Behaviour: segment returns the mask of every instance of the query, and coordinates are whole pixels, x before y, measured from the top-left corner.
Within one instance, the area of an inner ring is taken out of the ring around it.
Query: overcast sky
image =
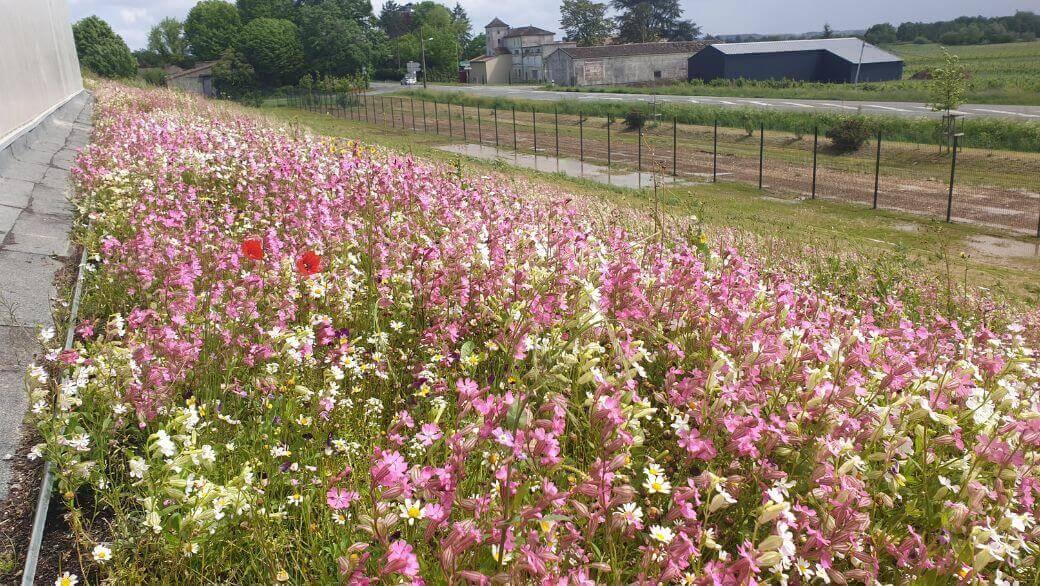
[[[1040,0],[698,0],[680,0],[686,16],[702,26],[704,32],[716,34],[759,33],[797,33],[820,30],[826,21],[835,29],[861,29],[878,22],[928,21],[943,20],[965,15],[1011,15],[1017,10],[1040,11]],[[182,19],[196,0],[68,0],[72,19],[76,20],[94,14],[108,21],[134,50],[145,46],[148,29],[163,17],[170,16]],[[555,31],[559,30],[559,0],[460,0],[469,14],[476,33],[482,32],[482,27],[496,16],[514,26],[530,24]],[[377,13],[384,0],[373,0],[374,9]],[[455,0],[445,0],[445,4],[453,4]]]

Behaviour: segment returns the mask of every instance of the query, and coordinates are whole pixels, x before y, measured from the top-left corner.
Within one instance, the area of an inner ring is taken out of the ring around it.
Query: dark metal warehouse
[[[720,78],[761,80],[780,79],[826,82],[852,82],[857,80],[857,68],[859,81],[880,81],[900,79],[904,70],[902,59],[857,38],[824,39],[713,44],[688,59],[688,78],[709,81]]]

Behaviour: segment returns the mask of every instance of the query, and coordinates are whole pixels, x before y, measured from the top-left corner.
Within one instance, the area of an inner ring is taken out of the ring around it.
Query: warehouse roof
[[[509,31],[503,38],[508,38],[522,36],[533,36],[554,35],[555,33],[533,26],[527,26],[510,29]]]
[[[558,49],[576,59],[589,58],[601,58],[648,55],[684,53],[692,54],[698,52],[709,44],[701,41],[686,41],[684,42],[665,42],[643,43],[609,45],[586,47],[571,47]]]
[[[902,61],[900,58],[860,39],[859,38],[842,38],[801,40],[774,41],[739,43],[720,43],[712,46],[726,55],[758,54],[824,50],[832,53],[843,59],[855,63],[859,62],[860,51],[863,51],[862,63],[874,63]]]

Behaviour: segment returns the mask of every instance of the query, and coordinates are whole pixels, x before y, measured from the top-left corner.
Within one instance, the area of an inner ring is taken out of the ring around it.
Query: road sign
[[[417,62],[409,61],[406,65],[408,74],[415,74],[421,70],[421,65]]]

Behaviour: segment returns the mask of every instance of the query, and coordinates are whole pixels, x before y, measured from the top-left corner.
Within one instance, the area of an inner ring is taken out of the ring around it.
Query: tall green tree
[[[184,34],[192,54],[199,60],[213,60],[219,58],[226,49],[234,44],[236,36],[241,28],[241,19],[235,6],[222,0],[201,0],[189,12],[184,25]]]
[[[871,26],[864,35],[864,39],[869,42],[875,44],[882,44],[895,43],[897,40],[897,32],[894,26],[888,23],[884,23]]]
[[[235,49],[245,57],[255,71],[258,83],[265,87],[274,87],[293,84],[298,80],[304,68],[305,57],[298,27],[293,22],[282,19],[260,18],[251,21],[242,28],[238,35]]]
[[[188,45],[183,33],[183,24],[175,18],[168,17],[161,20],[151,28],[148,36],[147,49],[155,53],[164,64],[189,65],[191,60],[188,54]]]
[[[649,42],[662,39],[672,41],[692,40],[700,35],[700,28],[692,21],[682,19],[682,9],[677,0],[612,0],[612,6],[620,13],[617,19],[619,37],[626,42]]]
[[[822,31],[821,38],[825,39],[829,39],[834,37],[834,32],[832,28],[829,23],[825,23]]]
[[[89,16],[75,23],[72,28],[78,58],[82,65],[99,76],[111,78],[129,77],[135,75],[137,69],[136,60],[123,39],[111,29],[108,23],[96,16]]]
[[[561,17],[560,24],[565,33],[566,40],[575,42],[580,46],[589,46],[602,44],[605,39],[610,36],[613,30],[613,21],[606,16],[607,5],[589,0],[563,0],[561,7]]]
[[[242,54],[233,48],[229,48],[222,54],[221,59],[214,64],[212,71],[213,80],[219,95],[234,99],[238,98],[256,89],[257,80],[255,70]]]
[[[295,5],[293,0],[236,0],[236,5],[240,14],[243,23],[246,23],[257,18],[263,18],[294,19],[295,15]]]
[[[465,9],[457,1],[451,12],[452,18],[452,22],[457,34],[459,46],[465,48],[471,39],[471,34],[472,24]]]
[[[392,40],[404,35],[411,31],[411,4],[401,5],[392,0],[387,0],[383,5],[377,20],[379,28],[385,32]]]
[[[351,16],[350,8],[338,2],[326,2],[318,4],[306,4],[299,7],[298,20],[307,69],[315,73],[337,76],[359,74],[362,70],[371,71],[374,65],[386,57],[387,47],[384,33],[372,27],[372,18],[358,19]]]

